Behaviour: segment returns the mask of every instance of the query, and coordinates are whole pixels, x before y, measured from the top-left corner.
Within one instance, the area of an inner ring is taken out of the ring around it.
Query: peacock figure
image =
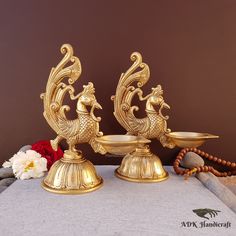
[[[61,53],[63,53],[64,57],[56,67],[51,70],[46,87],[46,92],[40,95],[44,102],[44,116],[51,128],[57,133],[57,137],[53,140],[51,140],[51,144],[54,150],[57,150],[59,142],[66,138],[67,144],[68,142],[70,152],[76,152],[76,144],[83,143],[89,143],[95,152],[103,153],[103,149],[95,140],[95,138],[103,135],[103,133],[99,131],[99,123],[102,118],[94,116],[94,109],[102,109],[101,105],[97,101],[95,95],[95,90],[93,83],[89,82],[88,85],[83,85],[83,91],[74,96],[75,91],[72,85],[77,81],[81,74],[82,70],[79,58],[73,56],[73,48],[68,44],[64,44],[61,48]],[[66,94],[69,94],[71,100],[77,100],[77,104],[76,108],[77,118],[72,120],[67,120],[66,114],[71,108],[67,105],[62,105]],[[68,85],[62,81],[67,78],[68,80]],[[90,109],[86,108],[90,106]]]
[[[116,91],[116,95],[111,96],[114,103],[114,115],[122,127],[126,130],[128,134],[145,137],[145,138],[150,139],[156,138],[160,140],[161,144],[165,147],[173,148],[175,145],[171,141],[166,135],[172,131],[167,128],[167,121],[169,117],[163,115],[162,110],[165,108],[169,109],[170,107],[164,100],[163,95],[163,91],[161,85],[157,85],[147,96],[143,97],[143,92],[141,89],[142,86],[146,84],[149,79],[150,75],[150,71],[148,65],[142,62],[142,57],[140,53],[134,52],[131,56],[131,60],[135,63],[124,73],[122,73],[118,83]],[[135,116],[134,112],[139,110],[139,106],[133,106],[132,101],[135,95],[137,95],[140,101],[146,101],[146,117],[140,119]],[[135,88],[135,82],[138,85]]]
[[[62,194],[79,194],[93,191],[101,187],[103,182],[102,178],[98,175],[94,166],[90,161],[86,159],[81,151],[76,149],[76,145],[82,143],[89,143],[95,152],[105,153],[103,147],[95,141],[95,138],[103,135],[103,133],[99,131],[99,123],[102,118],[94,116],[94,109],[102,109],[101,105],[97,102],[95,95],[95,88],[91,82],[83,86],[83,91],[75,95],[74,84],[80,77],[82,70],[80,60],[73,55],[73,50],[72,46],[68,44],[64,44],[61,48],[61,53],[65,55],[56,67],[51,69],[47,83],[45,93],[41,94],[44,106],[44,116],[51,128],[55,131],[57,135],[55,139],[51,141],[51,145],[54,150],[57,150],[59,144],[64,138],[68,144],[68,150],[65,150],[62,158],[54,163],[42,183],[42,187],[46,190],[50,192]],[[67,119],[67,113],[71,108],[63,103],[67,95],[72,100],[77,101],[76,108],[77,117],[74,119]]]

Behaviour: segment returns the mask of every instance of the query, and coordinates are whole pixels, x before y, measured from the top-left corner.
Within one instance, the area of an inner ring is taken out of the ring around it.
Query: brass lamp
[[[64,56],[57,66],[51,70],[46,87],[46,92],[41,95],[44,105],[44,116],[51,128],[57,133],[57,137],[53,140],[51,140],[51,144],[54,150],[57,150],[59,142],[66,138],[68,145],[68,150],[65,151],[62,159],[54,163],[47,176],[42,182],[42,186],[45,190],[56,193],[65,194],[78,194],[93,191],[101,187],[103,182],[102,178],[97,174],[95,168],[92,163],[84,158],[81,151],[76,149],[76,145],[80,143],[89,143],[96,153],[97,152],[105,153],[103,149],[95,140],[95,138],[104,135],[99,130],[99,123],[102,118],[94,116],[94,109],[102,109],[101,105],[97,102],[95,95],[95,90],[93,85],[90,81],[87,85],[83,86],[83,91],[74,96],[75,89],[72,85],[77,81],[81,74],[82,70],[80,60],[73,55],[73,50],[72,46],[68,44],[64,44],[61,48],[61,52]],[[71,108],[67,105],[63,105],[63,101],[66,94],[69,94],[71,100],[77,100],[76,110],[77,116],[74,120],[68,120],[66,114]],[[63,82],[67,79],[68,83]],[[88,107],[92,108],[89,110],[86,108]]]
[[[168,174],[164,169],[160,160],[159,157],[152,153],[148,145],[150,141],[149,139],[158,139],[164,147],[173,148],[175,145],[167,135],[172,131],[167,128],[167,121],[169,117],[162,114],[162,110],[165,108],[170,108],[168,104],[164,102],[162,86],[158,84],[149,94],[144,97],[141,88],[149,80],[150,72],[148,65],[142,62],[142,57],[140,53],[134,52],[131,56],[133,64],[126,72],[121,74],[116,90],[116,94],[111,98],[114,102],[114,115],[122,127],[127,131],[127,135],[120,135],[115,138],[110,135],[101,137],[96,139],[106,150],[108,152],[115,154],[112,147],[119,146],[121,153],[119,154],[126,154],[123,159],[121,164],[115,171],[116,176],[122,179],[135,182],[158,182],[168,178]],[[132,101],[135,95],[137,95],[140,101],[146,101],[146,117],[140,119],[135,116],[134,112],[140,109],[138,106],[133,106]],[[132,150],[127,151],[126,153],[122,152],[123,147],[128,145],[133,146]],[[124,137],[128,135],[126,139]]]

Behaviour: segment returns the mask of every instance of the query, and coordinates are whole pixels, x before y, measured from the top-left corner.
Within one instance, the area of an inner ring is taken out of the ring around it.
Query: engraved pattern
[[[149,182],[150,180],[154,180],[165,179],[167,176],[167,174],[162,166],[160,159],[158,157],[151,153],[140,153],[136,151],[134,156],[134,153],[127,154],[123,159],[121,164],[118,170],[117,169],[118,173],[129,178],[138,180],[143,179],[141,180],[147,180],[142,182]]]
[[[100,184],[102,178],[98,176],[94,167],[90,161],[81,162],[79,165],[75,163],[65,163],[61,161],[59,161],[54,164],[54,169],[58,170],[57,171],[57,181],[55,181],[55,172],[49,171],[47,178],[44,181],[48,186],[54,189],[66,189],[67,191],[76,189],[81,191],[91,189]]]
[[[95,130],[94,127],[94,122],[90,116],[88,115],[84,115],[84,114],[79,117],[80,118],[79,122],[80,120],[80,138],[82,142],[89,142],[91,138],[92,137],[96,136]],[[87,128],[90,127],[90,129]]]
[[[73,55],[73,49],[69,44],[65,44],[61,47],[61,51],[64,55],[64,57],[58,65],[54,68],[52,68],[47,84],[45,93],[40,95],[44,102],[44,116],[51,127],[57,134],[57,137],[53,140],[51,140],[52,147],[56,150],[60,141],[66,139],[69,146],[69,151],[73,152],[77,152],[75,145],[79,143],[90,143],[95,152],[99,152],[103,154],[105,151],[101,145],[95,143],[95,138],[102,135],[102,132],[99,132],[99,123],[102,118],[94,116],[94,109],[102,109],[101,105],[97,101],[95,95],[95,90],[93,83],[89,82],[88,85],[84,85],[81,93],[74,95],[74,88],[71,86],[77,81],[80,76],[82,71],[79,59]],[[72,120],[68,120],[65,113],[71,109],[68,105],[63,105],[64,96],[69,93],[71,100],[77,100],[77,106],[76,110],[78,118]],[[61,81],[68,79],[68,85]],[[91,107],[90,112],[87,110],[87,106]]]
[[[59,142],[65,138],[69,146],[68,150],[65,151],[63,157],[52,165],[47,176],[43,181],[42,186],[45,190],[56,193],[67,194],[78,194],[93,191],[101,187],[103,182],[102,178],[98,176],[92,163],[84,158],[81,152],[75,148],[78,143],[89,143],[96,152],[104,153],[103,147],[96,143],[95,138],[102,135],[102,132],[99,132],[99,123],[102,118],[94,116],[94,109],[102,109],[101,105],[96,101],[94,85],[90,82],[83,86],[83,91],[75,95],[75,91],[72,85],[77,81],[80,76],[82,71],[79,59],[73,55],[73,49],[69,44],[65,44],[61,47],[61,51],[64,55],[64,57],[56,67],[51,70],[46,87],[46,92],[40,96],[42,97],[44,104],[44,116],[51,128],[57,133],[57,137],[53,140],[51,140],[51,144],[54,150],[56,150]],[[76,109],[77,115],[76,119],[71,120],[67,119],[66,113],[71,109],[68,105],[63,105],[65,94],[69,95],[71,100],[76,100],[77,102]],[[87,107],[91,107],[90,111],[88,111]],[[66,79],[68,83],[65,82]]]
[[[121,125],[122,127],[126,129],[128,134],[142,136],[148,139],[157,138],[161,143],[164,147],[172,148],[176,145],[165,135],[171,132],[171,130],[167,128],[167,124],[168,116],[163,116],[162,111],[165,108],[170,108],[168,104],[164,100],[163,96],[163,91],[161,85],[157,85],[147,96],[143,97],[143,92],[140,88],[149,80],[150,74],[148,65],[142,62],[142,56],[137,51],[131,55],[131,60],[134,61],[133,65],[124,73],[121,75],[116,91],[116,95],[111,96],[114,103],[114,114],[117,120]],[[134,112],[139,110],[139,106],[132,106],[132,100],[135,95],[137,95],[140,101],[146,101],[146,117],[141,119],[135,118]],[[134,86],[136,81],[137,87]]]

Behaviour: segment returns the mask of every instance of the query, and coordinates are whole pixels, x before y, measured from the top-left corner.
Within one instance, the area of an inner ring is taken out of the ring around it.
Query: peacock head
[[[95,90],[94,86],[92,82],[89,82],[88,85],[84,85],[83,88],[84,88],[82,92],[81,93],[81,94],[78,99],[78,103],[80,103],[84,105],[85,106],[91,106],[93,108],[102,109],[101,105],[98,103],[94,94],[95,94]]]
[[[149,97],[149,102],[154,106],[159,106],[162,108],[160,109],[165,108],[170,109],[170,106],[166,103],[165,103],[164,99],[162,95],[163,95],[163,91],[161,85],[157,85],[157,87],[153,88],[152,87],[152,92],[150,98]]]

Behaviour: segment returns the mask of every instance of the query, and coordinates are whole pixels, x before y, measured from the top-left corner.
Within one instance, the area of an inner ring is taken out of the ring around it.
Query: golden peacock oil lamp
[[[151,152],[148,144],[152,138],[158,139],[164,147],[173,148],[175,145],[167,135],[172,131],[167,128],[167,121],[169,117],[163,115],[162,110],[165,108],[170,109],[169,105],[164,101],[163,92],[161,85],[157,85],[148,95],[143,96],[142,86],[146,84],[150,76],[150,71],[148,65],[142,62],[142,57],[140,53],[134,52],[131,56],[133,64],[126,72],[121,74],[116,90],[116,94],[111,98],[114,102],[114,115],[122,127],[127,131],[127,135],[107,135],[96,139],[104,148],[108,152],[115,154],[126,154],[123,159],[121,165],[115,171],[116,176],[122,179],[135,182],[158,182],[168,178],[168,174],[164,169],[160,160],[159,157]],[[141,119],[135,117],[134,111],[140,110],[138,106],[133,106],[132,101],[135,95],[137,95],[140,101],[146,101],[146,117]]]
[[[57,150],[59,142],[65,139],[68,144],[68,150],[65,151],[63,158],[54,163],[47,176],[42,182],[42,186],[45,190],[56,193],[67,194],[78,194],[93,191],[101,187],[103,182],[102,178],[97,174],[94,165],[89,161],[84,158],[81,151],[77,150],[76,145],[80,143],[89,143],[96,153],[97,152],[104,153],[103,147],[98,143],[96,142],[95,138],[104,135],[99,130],[99,123],[102,118],[94,116],[94,109],[102,109],[101,105],[96,101],[94,85],[90,82],[83,86],[83,91],[75,95],[75,91],[72,85],[77,81],[81,74],[82,70],[80,60],[73,55],[73,50],[72,46],[68,44],[64,44],[61,48],[61,52],[64,56],[57,66],[51,70],[46,87],[46,92],[41,95],[44,105],[44,116],[51,128],[56,132],[57,136],[54,140],[51,140],[51,144],[54,150]],[[69,95],[71,100],[77,100],[77,105],[76,109],[77,117],[72,120],[68,120],[66,114],[71,108],[67,105],[63,105],[63,101],[66,94]]]
[[[119,123],[128,133],[124,135],[107,135],[96,138],[97,142],[101,144],[105,150],[107,152],[118,155],[124,155],[121,165],[115,171],[116,176],[122,179],[135,182],[158,182],[168,178],[168,174],[164,169],[158,156],[152,153],[148,145],[151,142],[150,139],[158,139],[163,147],[172,148],[176,146],[183,148],[186,147],[197,147],[204,143],[207,139],[218,138],[218,136],[206,133],[188,132],[171,132],[171,130],[167,128],[167,121],[169,117],[163,115],[162,110],[165,108],[170,109],[170,106],[164,101],[163,92],[161,85],[157,85],[149,94],[143,97],[142,86],[146,84],[150,76],[150,71],[148,65],[142,62],[142,57],[140,53],[134,52],[131,56],[133,64],[126,72],[121,74],[116,90],[116,95],[111,97],[114,102],[114,115]],[[146,101],[146,117],[141,119],[135,117],[134,112],[139,110],[139,106],[133,106],[132,101],[135,95],[137,95],[140,101]]]

